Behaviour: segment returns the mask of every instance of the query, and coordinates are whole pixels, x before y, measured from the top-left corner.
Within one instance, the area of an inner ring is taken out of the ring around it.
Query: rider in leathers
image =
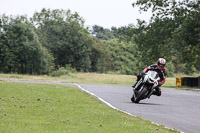
[[[135,87],[137,83],[144,75],[144,74],[150,70],[154,70],[154,71],[158,72],[160,79],[158,86],[154,89],[156,90],[152,93],[154,95],[161,96],[161,91],[160,86],[164,84],[166,79],[167,72],[166,71],[165,64],[166,66],[166,60],[163,58],[159,58],[157,62],[157,64],[153,64],[144,69],[142,73],[138,74],[137,75],[137,80],[133,86],[131,86],[135,89],[134,90],[138,91],[136,90],[140,88],[140,84],[136,89]]]

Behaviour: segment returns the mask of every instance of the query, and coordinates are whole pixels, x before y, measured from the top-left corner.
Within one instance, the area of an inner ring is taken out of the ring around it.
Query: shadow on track
[[[138,103],[129,102],[125,102],[128,103],[138,105],[161,105],[163,104],[151,103],[146,103],[142,102]]]

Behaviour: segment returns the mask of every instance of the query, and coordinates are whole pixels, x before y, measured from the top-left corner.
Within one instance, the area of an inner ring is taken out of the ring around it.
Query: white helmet
[[[157,62],[158,69],[160,69],[160,70],[164,68],[166,64],[166,60],[163,58],[159,58]]]

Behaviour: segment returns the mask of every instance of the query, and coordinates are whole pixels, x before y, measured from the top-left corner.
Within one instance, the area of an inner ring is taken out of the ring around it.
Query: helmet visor
[[[158,64],[159,69],[162,69],[166,66],[164,64]]]

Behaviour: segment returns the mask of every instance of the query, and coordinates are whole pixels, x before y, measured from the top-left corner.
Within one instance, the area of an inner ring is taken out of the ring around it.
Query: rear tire
[[[144,99],[145,95],[146,94],[148,90],[146,86],[142,86],[143,88],[138,94],[134,102],[137,103],[139,103],[140,100]]]

